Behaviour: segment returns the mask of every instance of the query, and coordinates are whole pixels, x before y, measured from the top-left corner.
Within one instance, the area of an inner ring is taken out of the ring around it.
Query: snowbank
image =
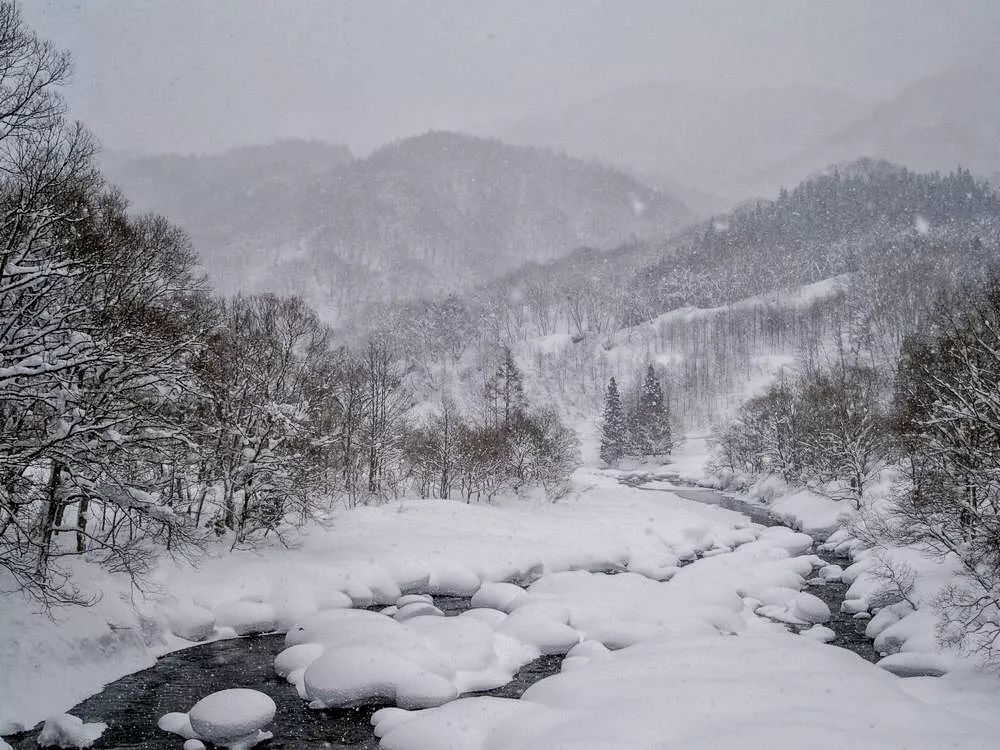
[[[0,734],[29,727],[53,713],[67,709],[123,675],[151,666],[157,656],[206,638],[272,629],[282,631],[316,611],[375,604],[394,605],[403,594],[415,592],[476,594],[484,581],[533,580],[550,571],[636,565],[643,570],[656,564],[665,577],[676,558],[719,547],[748,522],[742,516],[670,496],[626,488],[597,470],[577,471],[572,495],[556,504],[511,498],[483,505],[441,500],[406,500],[403,504],[333,512],[325,524],[309,527],[290,549],[276,542],[258,550],[230,552],[220,546],[196,567],[164,559],[153,574],[148,598],[136,597],[124,576],[109,575],[81,561],[73,561],[89,588],[106,592],[94,608],[56,611],[56,623],[39,614],[31,603],[6,595],[0,602],[0,629],[7,637],[0,641]]]
[[[805,638],[774,632],[732,635],[681,636],[659,639],[590,659],[528,688],[520,701],[496,698],[462,698],[439,708],[413,712],[384,708],[372,717],[382,746],[391,750],[514,748],[526,750],[558,747],[587,748],[651,747],[679,749],[806,747],[816,750],[907,748],[911,750],[937,750],[944,746],[981,750],[996,747],[996,725],[926,703],[906,691],[904,682],[848,652]]]

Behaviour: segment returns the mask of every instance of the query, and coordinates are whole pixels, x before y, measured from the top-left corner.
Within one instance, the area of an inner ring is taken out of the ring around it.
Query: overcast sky
[[[347,143],[359,154],[389,139],[437,128],[454,129],[510,120],[636,83],[652,81],[697,81],[702,86],[805,85],[839,88],[868,98],[885,96],[910,81],[998,47],[999,0],[893,0],[808,2],[804,0],[616,0],[612,2],[545,0],[336,1],[330,0],[29,0],[21,6],[29,24],[74,54],[76,73],[68,95],[76,116],[85,121],[108,148],[145,152],[202,152],[297,135]]]

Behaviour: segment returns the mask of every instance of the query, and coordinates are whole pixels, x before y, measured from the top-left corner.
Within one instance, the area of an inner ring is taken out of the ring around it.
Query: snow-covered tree
[[[669,409],[665,400],[661,384],[652,365],[649,365],[646,375],[639,388],[635,411],[629,414],[629,423],[630,451],[638,455],[662,455],[670,452],[672,445]]]
[[[626,418],[617,384],[614,377],[611,377],[608,385],[603,416],[602,433],[600,454],[602,459],[609,464],[614,464],[626,453],[628,442],[628,434]]]
[[[486,382],[485,395],[487,414],[487,419],[491,424],[507,428],[525,411],[526,405],[521,373],[508,346],[502,349],[501,361],[494,375]]]

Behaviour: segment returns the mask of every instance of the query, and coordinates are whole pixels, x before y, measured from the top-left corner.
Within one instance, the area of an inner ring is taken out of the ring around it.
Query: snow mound
[[[590,661],[533,684],[519,700],[496,698],[462,698],[441,707],[422,711],[378,711],[372,720],[383,747],[406,750],[490,748],[494,750],[569,748],[576,750],[653,747],[679,749],[806,747],[817,750],[906,748],[910,750],[938,750],[946,745],[971,750],[996,748],[996,726],[920,699],[907,692],[906,680],[900,680],[851,653],[790,634],[770,631],[761,634],[663,639],[604,654],[595,646],[577,647],[595,655]],[[817,674],[823,676],[822,690],[816,690]]]
[[[178,735],[186,739],[197,739],[197,734],[191,726],[189,714],[185,712],[170,712],[160,717],[157,723],[158,728],[166,732]]]
[[[828,643],[832,641],[836,638],[836,633],[827,626],[816,624],[811,627],[800,632],[801,635],[823,643]]]
[[[196,642],[206,640],[214,634],[216,618],[214,614],[209,610],[190,603],[172,606],[166,618],[171,632],[176,636],[186,640]]]
[[[183,745],[183,750],[205,750],[206,747],[204,743],[194,737],[185,741]]]
[[[49,718],[45,722],[42,730],[37,739],[37,743],[40,747],[83,748],[91,747],[101,736],[107,728],[107,724],[101,722],[85,723],[80,718],[70,714],[60,714]]]
[[[369,647],[339,648],[320,657],[304,671],[304,688],[313,708],[346,707],[375,700],[393,703],[403,708],[422,708],[440,705],[457,697],[458,692],[452,681],[425,669],[391,651]]]
[[[270,632],[275,629],[277,619],[273,607],[267,604],[241,600],[222,603],[215,608],[215,616],[217,625],[230,627],[239,635],[243,635]]]
[[[789,608],[792,614],[805,622],[817,624],[825,622],[829,620],[831,616],[830,610],[826,603],[814,595],[806,592],[799,592],[792,601]]]
[[[506,612],[510,612],[517,602],[527,596],[526,589],[511,583],[498,582],[483,584],[473,596],[470,605],[475,608],[490,608]]]
[[[271,737],[270,733],[262,731],[273,719],[276,711],[276,705],[270,697],[259,691],[242,688],[235,688],[212,693],[196,703],[189,712],[191,726],[196,734],[195,738],[231,748],[246,748]]]
[[[291,673],[297,670],[303,669],[321,656],[324,650],[323,645],[318,643],[303,643],[288,647],[277,655],[274,662],[274,668],[277,676],[288,678]]]
[[[436,616],[441,617],[445,614],[434,605],[424,602],[412,602],[396,609],[398,610],[391,615],[395,620],[402,622],[416,617],[425,616]]]

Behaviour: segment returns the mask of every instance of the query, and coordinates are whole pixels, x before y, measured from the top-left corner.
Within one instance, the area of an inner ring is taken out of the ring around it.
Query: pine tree
[[[488,415],[493,426],[508,429],[525,412],[526,404],[521,375],[509,347],[504,347],[502,360],[494,376],[487,382],[485,390]]]
[[[661,386],[652,365],[647,368],[646,377],[640,389],[637,409],[634,422],[632,442],[636,447],[636,452],[642,455],[657,455],[669,453],[672,447],[672,443],[669,419],[669,410],[664,398]]]
[[[605,462],[613,464],[625,454],[628,440],[628,434],[625,415],[623,409],[621,399],[615,379],[612,377],[609,382],[604,412],[603,427],[600,455]]]

